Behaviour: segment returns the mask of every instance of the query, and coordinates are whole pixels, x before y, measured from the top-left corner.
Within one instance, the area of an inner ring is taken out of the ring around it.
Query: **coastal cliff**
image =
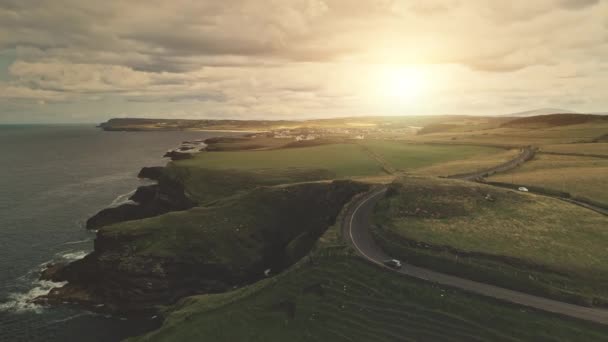
[[[50,267],[43,274],[43,278],[55,281],[68,281],[67,285],[54,289],[46,296],[39,299],[48,303],[76,303],[107,312],[130,312],[153,311],[157,305],[172,303],[184,296],[199,293],[218,293],[249,284],[281,271],[308,253],[319,238],[335,220],[342,207],[356,194],[368,189],[367,185],[350,181],[335,181],[299,184],[288,186],[261,187],[239,196],[226,198],[209,207],[194,207],[188,210],[169,213],[141,220],[133,220],[102,227],[98,231],[93,252],[82,259],[63,266]],[[134,197],[143,196],[142,203],[159,194],[158,190],[148,187],[137,191]]]
[[[197,203],[186,196],[184,187],[181,183],[170,178],[163,172],[164,168],[160,167],[148,167],[142,169],[138,176],[141,178],[146,178],[157,181],[157,184],[143,186],[139,187],[129,199],[132,203],[126,203],[116,207],[106,208],[87,220],[86,225],[86,229],[94,229],[120,222],[141,219],[156,216],[173,211],[186,210],[195,206]]]

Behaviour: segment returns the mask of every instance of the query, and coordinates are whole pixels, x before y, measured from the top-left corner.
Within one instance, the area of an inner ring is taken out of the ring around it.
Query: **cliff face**
[[[129,199],[136,203],[128,203],[115,207],[108,208],[101,211],[86,221],[86,229],[95,229],[120,222],[135,220],[156,216],[173,211],[186,210],[196,205],[196,203],[185,195],[185,190],[182,184],[169,178],[163,173],[162,168],[143,168],[139,174],[139,178],[149,178],[157,181],[157,184],[139,187],[134,194]]]
[[[310,250],[318,238],[335,220],[342,207],[352,196],[367,189],[367,185],[346,181],[336,181],[332,183],[314,183],[256,189],[247,194],[220,201],[212,207],[196,207],[189,210],[171,213],[144,220],[130,221],[103,227],[98,231],[94,251],[85,258],[64,266],[50,267],[42,276],[47,279],[69,282],[64,287],[55,289],[41,300],[52,303],[73,302],[108,311],[151,311],[156,305],[171,303],[182,297],[193,294],[222,292],[257,281],[265,277],[265,271],[275,274],[295,262]],[[149,192],[157,195],[157,191],[146,188],[137,192],[145,199],[150,198]]]

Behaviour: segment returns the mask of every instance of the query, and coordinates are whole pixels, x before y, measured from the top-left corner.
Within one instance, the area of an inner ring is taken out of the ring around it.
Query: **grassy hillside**
[[[459,145],[450,146],[446,145],[434,145],[412,144],[399,141],[393,141],[372,140],[363,142],[360,144],[370,151],[393,168],[397,170],[411,170],[460,159],[466,159],[474,156],[476,157],[492,155],[501,152],[502,150],[490,147],[486,147]]]
[[[359,176],[374,175],[382,172],[376,162],[372,159],[360,148],[353,144],[333,144],[295,149],[286,149],[258,151],[224,152],[200,153],[193,159],[181,161],[175,164],[181,167],[190,167],[212,169],[245,170],[276,169],[296,168],[321,169],[330,171],[335,178],[351,176]]]
[[[513,127],[536,128],[540,128],[572,125],[583,124],[592,122],[597,123],[604,123],[608,122],[608,116],[584,114],[551,114],[549,115],[542,115],[522,118],[518,118],[503,124],[502,127]]]
[[[608,156],[608,143],[582,143],[580,144],[562,144],[548,145],[542,146],[541,151],[547,152],[558,153],[575,154],[598,155]]]
[[[373,231],[376,238],[386,251],[409,262],[487,282],[491,282],[516,289],[585,304],[608,304],[608,289],[604,285],[608,280],[608,255],[604,252],[608,241],[608,217],[555,199],[454,180],[410,177],[402,179],[391,187],[390,195],[378,205],[375,217],[377,226]]]
[[[415,174],[438,176],[445,176],[468,173],[486,170],[495,167],[511,160],[517,157],[521,153],[519,149],[512,149],[510,150],[498,151],[491,154],[482,154],[471,157],[433,165],[415,170]]]
[[[360,177],[372,177],[385,175],[389,172],[397,172],[401,170],[411,170],[461,159],[472,158],[483,158],[502,153],[501,149],[488,147],[409,144],[404,142],[383,140],[372,140],[359,143],[330,143],[318,146],[248,151],[223,151],[205,152],[195,155],[193,159],[175,161],[169,164],[164,173],[184,184],[189,195],[201,204],[207,204],[214,201],[219,197],[247,191],[262,185],[272,185],[334,179]]]
[[[480,144],[510,146],[517,146],[532,145],[539,146],[553,144],[561,144],[587,142],[593,141],[604,135],[608,132],[608,121],[571,125],[539,128],[537,127],[507,127],[484,129],[475,129],[473,126],[470,130],[461,132],[443,132],[421,135],[416,136],[413,140],[423,142],[444,142],[466,144]]]
[[[242,170],[203,168],[186,166],[173,162],[168,165],[164,172],[172,178],[183,184],[189,197],[194,199],[201,205],[209,205],[224,197],[245,193],[259,186],[271,186],[275,185],[326,180],[332,180],[335,175],[328,170],[322,169],[292,168],[279,168]]]
[[[381,128],[385,130],[394,130],[403,133],[413,126],[417,127],[440,123],[455,124],[461,127],[473,126],[478,127],[496,127],[509,120],[509,118],[466,116],[451,115],[453,116],[391,116],[347,117],[299,121],[287,120],[197,120],[177,119],[150,119],[128,118],[115,118],[99,125],[106,130],[139,130],[143,131],[158,130],[225,130],[248,131],[266,131],[276,129],[285,129],[306,127],[315,128]]]
[[[588,199],[608,206],[608,163],[608,159],[587,157],[540,154],[531,161],[518,168],[507,173],[491,176],[489,180],[494,181],[526,185],[533,185],[569,193],[573,196]]]
[[[147,219],[125,222],[101,228],[98,232],[93,253],[61,269],[57,275],[57,281],[69,281],[68,285],[53,294],[68,302],[85,302],[90,305],[104,304],[107,309],[132,310],[151,309],[154,305],[171,303],[187,294],[220,292],[265,278],[264,272],[269,269],[274,273],[279,272],[309,252],[315,242],[335,220],[343,206],[356,194],[367,190],[367,185],[350,181],[335,181],[323,183],[309,183],[287,186],[258,188],[245,194],[226,198],[209,207],[198,207],[186,211],[174,212]]]
[[[163,327],[142,337],[130,339],[129,342],[156,341],[170,342],[177,341],[403,341],[572,341],[583,340],[603,341],[608,339],[605,328],[594,324],[571,320],[495,301],[422,282],[387,271],[370,264],[351,254],[350,249],[343,245],[338,228],[334,227],[327,232],[318,244],[314,253],[282,274],[238,290],[222,294],[189,297],[169,309]]]
[[[297,121],[284,121],[280,120],[276,121],[268,120],[205,120],[173,119],[157,119],[135,118],[115,118],[99,125],[102,129],[110,131],[150,131],[197,130],[224,130],[247,131],[267,130],[276,127],[280,127],[288,125],[298,125]]]
[[[311,183],[280,187],[259,188],[244,195],[225,199],[210,207],[199,207],[184,211],[171,213],[148,219],[126,222],[106,227],[101,232],[102,238],[114,240],[126,238],[134,252],[132,256],[168,257],[184,262],[203,263],[221,265],[229,265],[235,273],[249,269],[265,258],[272,257],[273,261],[283,260],[285,249],[291,241],[305,233],[316,240],[334,220],[344,204],[355,194],[365,190],[368,186],[348,181],[338,181],[329,183]]]

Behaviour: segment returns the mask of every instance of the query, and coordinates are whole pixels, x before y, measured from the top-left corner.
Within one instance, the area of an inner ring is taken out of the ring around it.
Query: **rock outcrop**
[[[188,152],[181,152],[176,150],[172,150],[165,153],[164,157],[170,158],[173,161],[190,159],[193,158],[193,154]]]
[[[368,189],[368,185],[347,181],[336,181],[332,183],[313,183],[282,187],[258,188],[245,196],[229,200],[218,206],[207,208],[197,208],[148,220],[132,225],[126,223],[119,226],[104,227],[98,231],[93,252],[84,258],[66,265],[52,265],[43,272],[43,278],[55,281],[68,281],[67,285],[53,290],[37,300],[49,303],[76,303],[96,310],[112,312],[151,312],[159,305],[172,303],[185,296],[200,293],[219,293],[266,278],[265,270],[271,269],[274,273],[288,267],[310,251],[315,242],[335,220],[344,204],[356,194]],[[153,191],[147,188],[139,191],[144,202]]]
[[[162,169],[156,168],[145,168],[140,171],[140,176],[157,180],[157,184],[139,187],[134,194],[129,199],[135,203],[126,203],[116,207],[106,208],[87,220],[86,225],[86,229],[94,229],[120,222],[141,219],[160,215],[172,211],[177,211],[189,209],[196,205],[196,202],[186,196],[183,185],[163,174]]]
[[[157,166],[153,167],[143,167],[138,174],[138,178],[144,178],[159,181],[160,179],[163,175],[164,167],[160,166]]]

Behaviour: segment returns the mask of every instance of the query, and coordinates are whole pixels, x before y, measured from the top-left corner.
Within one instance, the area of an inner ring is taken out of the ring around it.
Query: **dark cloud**
[[[185,94],[169,96],[150,95],[146,96],[131,96],[127,98],[128,102],[155,103],[162,102],[204,102],[211,101],[220,102],[224,102],[228,99],[223,93],[219,92],[210,92],[206,93],[198,92],[191,94]]]
[[[294,115],[300,111],[350,111],[374,101],[362,100],[370,90],[373,71],[363,71],[379,65],[424,65],[439,69],[445,66],[466,70],[467,75],[477,77],[507,79],[533,71],[525,81],[531,84],[538,78],[548,90],[554,81],[573,74],[569,81],[582,83],[591,78],[605,85],[604,60],[608,60],[607,17],[608,3],[597,0],[525,0],[503,1],[471,0],[265,0],[149,0],[145,2],[110,0],[96,2],[77,0],[0,0],[0,57],[13,66],[0,74],[0,100],[39,103],[70,101],[83,105],[97,97],[110,98],[146,112],[167,115],[155,106],[161,102],[174,109],[171,115],[180,115],[182,108],[194,111],[204,108],[219,115],[244,116],[250,110],[262,115]],[[506,90],[498,81],[495,94],[450,100],[445,103],[460,103],[472,98],[489,106]],[[529,90],[550,97],[555,95],[540,88]],[[471,88],[464,86],[457,92],[464,96]],[[572,65],[589,63],[582,72]]]
[[[561,6],[569,9],[573,9],[575,10],[580,9],[598,4],[600,0],[560,0],[559,3]]]

